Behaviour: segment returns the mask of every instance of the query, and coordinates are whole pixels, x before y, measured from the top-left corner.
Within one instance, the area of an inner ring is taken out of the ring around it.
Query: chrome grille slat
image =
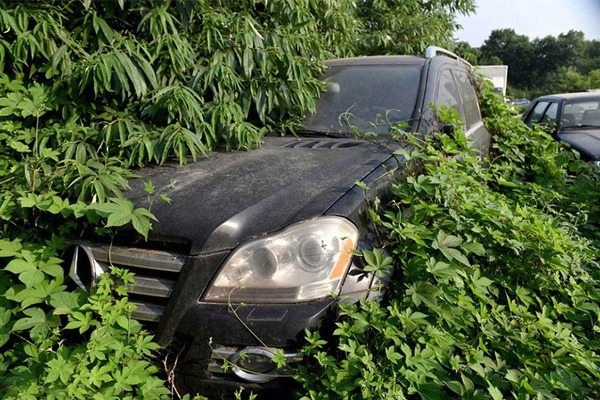
[[[148,277],[136,276],[134,279],[134,284],[128,285],[128,293],[135,294],[167,298],[170,297],[171,293],[176,282],[172,280]]]
[[[134,283],[126,285],[130,303],[137,305],[137,310],[132,313],[132,317],[140,321],[155,322],[160,321],[184,265],[187,260],[186,256],[165,251],[86,243],[78,243],[75,251],[71,268],[76,279],[81,273],[90,287],[99,279],[99,273],[108,272],[111,266],[131,271],[134,275]],[[87,257],[76,257],[80,253]],[[90,279],[87,275],[93,276]],[[78,254],[77,249],[81,250]]]
[[[137,320],[151,322],[158,322],[163,314],[165,309],[165,307],[161,305],[149,303],[143,303],[131,301],[130,303],[135,305],[138,308],[132,313],[132,317]]]
[[[173,272],[180,272],[186,259],[182,256],[162,251],[119,247],[115,246],[101,246],[96,247],[91,247],[95,259],[99,262],[116,265],[123,265],[133,267]]]

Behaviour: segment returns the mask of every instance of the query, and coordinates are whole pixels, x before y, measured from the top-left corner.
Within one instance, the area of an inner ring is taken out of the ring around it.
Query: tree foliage
[[[455,47],[450,34],[458,28],[455,18],[457,13],[467,14],[474,11],[474,2],[469,0],[458,1],[454,0],[414,1],[396,0],[394,1],[360,1],[357,5],[357,12],[359,19],[363,22],[364,32],[359,36],[358,53],[362,55],[395,54],[418,54],[424,51],[426,47],[433,44],[448,48]]]
[[[264,2],[168,2],[136,1],[116,2],[60,2],[5,3],[0,14],[2,66],[9,79],[21,79],[26,86],[35,82],[47,90],[49,103],[43,126],[59,120],[91,128],[91,140],[134,164],[141,164],[174,155],[184,162],[187,148],[193,154],[205,152],[221,144],[232,149],[249,146],[260,141],[260,127],[249,123],[254,119],[268,125],[291,113],[306,111],[321,87],[314,76],[321,68],[319,61],[332,55],[327,49],[330,43],[318,33],[331,30],[338,33],[327,38],[337,41],[342,54],[348,39],[343,33],[349,19],[345,4],[341,2],[328,3],[332,17],[326,20],[316,17],[325,7],[325,2],[315,1],[298,6],[291,3]],[[138,139],[132,144],[132,135]]]
[[[489,60],[497,57],[502,63],[509,66],[509,73],[508,80],[510,84],[517,87],[521,87],[528,84],[533,77],[526,73],[531,71],[532,47],[526,35],[517,35],[513,29],[503,29],[492,31],[489,37],[481,47],[481,56],[483,60]]]
[[[543,94],[582,91],[590,89],[600,89],[600,82],[597,77],[600,66],[600,41],[586,41],[583,32],[573,30],[555,37],[551,36],[530,40],[527,36],[518,34],[512,29],[500,29],[492,31],[489,37],[479,49],[473,49],[465,42],[457,44],[457,52],[466,57],[474,64],[504,64],[509,66],[508,73],[509,94],[518,97],[527,96],[532,98]]]

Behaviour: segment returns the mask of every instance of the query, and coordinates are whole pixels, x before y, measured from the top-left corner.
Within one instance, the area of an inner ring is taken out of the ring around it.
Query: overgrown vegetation
[[[177,396],[174,388],[164,389],[147,357],[154,346],[138,324],[130,319],[130,309],[118,286],[130,278],[115,270],[116,278],[107,277],[88,298],[82,293],[67,289],[60,258],[67,238],[91,229],[110,235],[112,228],[130,223],[143,237],[148,234],[153,216],[148,210],[137,208],[122,196],[135,167],[172,160],[188,162],[215,148],[248,149],[260,143],[263,133],[268,129],[286,130],[312,106],[322,87],[317,78],[323,59],[361,53],[372,43],[382,52],[420,52],[429,44],[448,45],[455,25],[452,13],[472,11],[473,0],[406,0],[392,6],[373,1],[372,13],[361,14],[350,0],[260,1],[123,0],[113,1],[0,1],[0,398],[149,398]],[[365,20],[382,8],[403,20],[401,32],[394,32],[394,42],[385,39],[394,27],[379,35],[380,28]],[[419,15],[402,14],[420,7],[430,7],[430,12]],[[368,25],[370,36],[367,44],[364,34]],[[424,33],[420,26],[432,28]]]
[[[487,125],[496,136],[488,164],[482,165],[468,150],[467,142],[461,131],[453,138],[441,134],[423,141],[413,138],[413,149],[399,151],[406,157],[424,162],[425,169],[394,185],[392,200],[373,209],[372,218],[380,237],[385,238],[388,257],[380,250],[364,254],[372,269],[385,269],[394,264],[399,272],[383,304],[366,300],[354,306],[340,305],[343,316],[334,333],[334,342],[322,340],[318,332],[307,334],[312,362],[298,377],[304,386],[304,399],[402,399],[406,398],[451,399],[594,399],[600,396],[599,266],[597,260],[598,248],[599,182],[597,169],[579,160],[575,153],[540,130],[529,130],[495,95],[488,93],[483,97]]]
[[[0,393],[3,398],[150,398],[178,396],[157,375],[158,370],[147,358],[156,347],[135,320],[120,285],[132,278],[118,271],[104,278],[88,298],[84,293],[67,290],[60,258],[66,238],[97,227],[109,235],[112,227],[131,224],[144,236],[151,227],[152,215],[121,197],[133,167],[175,159],[183,163],[215,148],[244,149],[257,145],[266,129],[284,129],[311,107],[322,86],[315,78],[324,58],[355,54],[420,53],[428,44],[451,46],[454,12],[472,11],[473,1],[362,2],[360,8],[345,0],[271,1],[49,1],[0,3]],[[390,238],[385,248],[403,273],[383,306],[370,302],[344,308],[345,317],[336,330],[337,347],[334,355],[321,350],[325,345],[315,333],[310,338],[315,363],[303,378],[308,398],[448,398],[598,398],[598,278],[597,255],[598,182],[595,174],[571,152],[538,131],[529,131],[492,98],[485,98],[489,125],[498,137],[488,166],[482,168],[472,156],[453,157],[465,148],[465,141],[444,137],[420,145],[407,156],[426,161],[428,172],[395,186],[395,200],[373,213],[380,236]],[[367,254],[373,268],[385,268],[391,260],[376,252]],[[387,13],[395,15],[393,22],[378,19]]]
[[[29,272],[27,260],[15,258],[4,269],[15,274],[22,270],[18,277],[25,283],[5,289],[5,298],[22,306],[22,317],[13,321],[10,308],[2,308],[2,345],[8,343],[14,345],[1,354],[2,398],[35,399],[58,399],[93,398],[98,399],[169,398],[171,393],[164,380],[158,377],[159,368],[151,360],[152,352],[159,348],[148,333],[141,329],[141,325],[130,317],[132,306],[128,304],[123,285],[132,281],[133,277],[129,274],[114,269],[113,276],[106,274],[89,297],[83,292],[64,291],[58,271],[60,267],[56,266],[56,276],[49,282],[41,277],[36,285],[23,278]],[[1,255],[19,257],[29,253],[16,242],[2,242]],[[77,344],[64,340],[75,335],[81,336]],[[11,341],[7,335],[10,331],[13,336]],[[52,308],[52,313],[47,313],[48,308]],[[47,263],[42,270],[47,271]]]

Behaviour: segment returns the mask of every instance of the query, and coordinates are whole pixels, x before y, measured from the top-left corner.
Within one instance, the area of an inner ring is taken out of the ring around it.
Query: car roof
[[[600,99],[600,93],[594,92],[578,92],[574,93],[563,93],[548,95],[540,96],[535,100],[549,100],[551,99],[568,100],[595,99]]]
[[[328,66],[337,66],[360,65],[424,65],[427,60],[426,58],[418,56],[402,55],[388,55],[386,56],[370,56],[346,58],[329,60],[324,63]]]

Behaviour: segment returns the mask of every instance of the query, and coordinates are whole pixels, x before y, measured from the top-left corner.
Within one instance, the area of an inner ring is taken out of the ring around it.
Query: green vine
[[[341,304],[342,316],[330,341],[317,332],[308,332],[305,350],[311,361],[297,375],[304,388],[304,399],[506,399],[596,399],[600,394],[600,324],[600,297],[598,253],[598,196],[600,184],[596,167],[579,160],[577,154],[542,131],[529,129],[492,93],[484,92],[482,100],[488,128],[496,137],[489,159],[480,164],[461,132],[453,137],[440,134],[412,142],[416,148],[409,155],[423,162],[424,169],[394,184],[391,197],[382,203],[374,221],[379,237],[386,238],[385,246],[399,272],[383,303],[366,300],[352,306]],[[366,259],[373,269],[377,264]]]

